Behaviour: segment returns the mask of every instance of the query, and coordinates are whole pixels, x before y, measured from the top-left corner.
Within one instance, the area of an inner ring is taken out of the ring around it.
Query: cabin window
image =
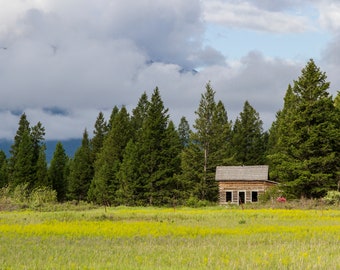
[[[251,196],[252,202],[257,202],[258,200],[258,192],[256,191],[252,191]]]
[[[232,202],[232,191],[227,191],[226,194],[226,202]]]

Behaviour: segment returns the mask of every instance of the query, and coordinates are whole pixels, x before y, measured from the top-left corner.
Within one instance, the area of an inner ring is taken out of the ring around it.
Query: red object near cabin
[[[281,202],[282,203],[286,202],[286,198],[285,198],[282,196],[281,196],[277,198],[277,202]]]

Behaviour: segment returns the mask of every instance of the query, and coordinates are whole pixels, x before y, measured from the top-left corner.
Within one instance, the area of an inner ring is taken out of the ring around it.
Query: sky
[[[275,119],[276,112],[282,108],[284,95],[288,86],[297,80],[309,59],[313,59],[331,82],[329,93],[335,97],[340,86],[340,1],[328,0],[175,0],[18,0],[0,0],[0,139],[13,139],[17,129],[20,116],[24,111],[33,127],[39,120],[46,129],[45,140],[62,140],[82,137],[85,127],[92,136],[95,121],[100,111],[108,118],[114,106],[126,106],[129,112],[136,106],[141,95],[146,92],[150,98],[154,89],[158,87],[165,107],[169,109],[170,119],[177,125],[184,115],[192,127],[196,118],[195,114],[206,85],[209,81],[216,94],[214,100],[223,102],[230,120],[235,121],[247,100],[259,114],[266,131]]]

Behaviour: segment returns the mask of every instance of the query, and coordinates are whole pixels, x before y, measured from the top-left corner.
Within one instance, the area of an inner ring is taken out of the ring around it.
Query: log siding
[[[244,192],[244,203],[249,203],[257,201],[258,197],[262,194],[269,188],[276,185],[277,183],[273,181],[268,180],[268,166],[264,165],[259,166],[221,166],[217,167],[216,172],[216,181],[218,181],[219,187],[219,201],[220,205],[226,205],[230,203],[236,204],[240,204],[240,192]],[[229,198],[231,194],[231,201],[227,201],[227,192]]]

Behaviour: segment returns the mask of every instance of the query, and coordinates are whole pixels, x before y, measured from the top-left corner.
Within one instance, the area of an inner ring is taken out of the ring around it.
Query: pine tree
[[[335,120],[339,129],[340,129],[340,91],[338,91],[338,93],[334,100],[334,104],[336,112],[336,120]],[[340,170],[338,165],[338,171],[336,173],[335,177],[337,184],[337,190],[340,191]]]
[[[280,135],[278,131],[278,117],[279,119],[282,112],[280,111],[279,110],[276,114],[276,120],[272,122],[272,124],[268,131],[269,135],[267,146],[267,153],[266,151],[267,156],[271,155],[275,153],[275,148],[278,142],[279,136]]]
[[[211,142],[212,125],[212,121],[216,105],[214,98],[215,96],[215,91],[211,87],[210,82],[206,86],[206,91],[201,97],[200,103],[197,112],[196,110],[197,117],[195,121],[194,128],[196,129],[196,133],[193,133],[192,140],[200,144],[203,154],[202,167],[200,179],[199,183],[197,183],[197,190],[199,195],[199,199],[203,200],[207,199],[211,199],[210,190],[209,186],[211,186],[212,181],[211,172],[207,170],[210,166],[209,161]],[[217,192],[213,199],[217,196]]]
[[[270,179],[278,181],[282,181],[282,179],[289,179],[291,172],[285,169],[287,163],[292,163],[293,161],[292,157],[288,154],[289,148],[289,139],[291,135],[295,132],[293,126],[294,119],[297,113],[296,109],[297,107],[297,101],[296,97],[293,92],[291,85],[289,85],[286,92],[284,99],[284,105],[282,110],[277,113],[276,118],[271,127],[269,132],[268,155],[267,159],[269,160],[270,166]]]
[[[57,199],[60,203],[61,202],[66,200],[67,185],[68,169],[68,158],[66,154],[63,146],[61,142],[57,142],[55,150],[48,171],[48,175],[49,181],[52,185],[52,187],[57,193]]]
[[[10,154],[12,155],[12,159],[15,159],[16,154],[18,150],[20,142],[21,142],[23,135],[26,131],[29,131],[30,133],[30,124],[28,121],[25,113],[23,113],[20,118],[19,122],[19,126],[18,129],[14,138],[14,142],[11,147]]]
[[[6,155],[4,151],[2,150],[0,150],[0,188],[4,187],[8,185],[8,170],[7,172],[8,167]]]
[[[89,189],[89,199],[101,204],[116,204],[116,196],[115,194],[119,188],[119,182],[116,175],[118,173],[120,165],[122,161],[124,150],[128,142],[132,137],[130,117],[124,105],[119,112],[113,118],[111,124],[112,126],[105,139],[101,150],[94,165],[94,176]]]
[[[184,116],[180,119],[180,122],[178,128],[178,132],[182,146],[183,148],[188,146],[189,142],[190,134],[190,126],[188,122]]]
[[[215,170],[217,165],[222,165],[230,162],[230,158],[228,155],[228,147],[230,139],[230,124],[223,104],[220,100],[216,105],[215,98],[215,93],[208,82],[204,95],[202,94],[199,106],[196,112],[197,117],[194,124],[195,132],[191,132],[189,146],[183,150],[182,157],[182,172],[183,170],[182,181],[186,184],[189,189],[190,195],[195,197],[200,200],[217,201],[218,189],[215,179]]]
[[[87,200],[87,195],[89,188],[90,184],[94,174],[93,163],[93,158],[90,145],[90,141],[88,137],[88,133],[86,129],[83,134],[82,143],[75,153],[74,158],[70,163],[70,167],[68,195],[69,199],[80,201],[81,200]]]
[[[136,107],[132,111],[131,124],[134,131],[134,138],[136,137],[140,129],[142,128],[143,124],[144,121],[147,115],[148,108],[150,104],[147,94],[144,92],[141,96]]]
[[[31,128],[25,113],[21,115],[17,132],[14,138],[14,142],[10,149],[11,156],[9,160],[9,177],[12,187],[22,184],[27,184],[29,189],[36,187],[42,183],[46,183],[45,175],[45,172],[41,171],[46,164],[46,157],[43,152],[45,151],[44,137],[45,133],[44,128],[40,122]],[[41,180],[40,177],[44,177]]]
[[[337,172],[339,172],[339,165],[340,159],[339,155],[340,145],[338,138],[340,131],[338,112],[335,107],[332,99],[327,91],[330,83],[326,81],[327,77],[315,64],[311,59],[302,70],[302,74],[294,83],[290,100],[290,104],[285,112],[281,114],[277,124],[279,130],[287,130],[279,136],[276,148],[278,152],[270,157],[274,170],[280,181],[284,182],[286,191],[296,197],[321,197],[330,189],[335,189],[337,186]]]
[[[100,112],[96,120],[94,127],[95,128],[93,132],[94,135],[91,141],[91,145],[93,156],[93,161],[95,160],[103,145],[103,143],[108,131],[108,127],[105,121],[104,116],[102,112]]]
[[[45,151],[46,149],[45,142],[44,144],[45,129],[42,125],[40,121],[36,125],[31,128],[31,132],[32,144],[33,150],[32,163],[34,167],[34,172],[33,187],[39,187],[46,186],[47,182],[47,167]]]
[[[33,148],[33,163],[36,163],[38,159],[40,153],[40,149],[43,145],[44,143],[45,129],[42,125],[41,122],[38,122],[33,128],[32,126],[31,132]]]
[[[233,155],[237,163],[244,165],[259,165],[264,163],[265,159],[265,154],[266,148],[264,138],[263,127],[263,123],[258,113],[249,103],[247,100],[244,104],[243,111],[240,113],[240,117],[236,119],[233,129],[232,141],[233,149]]]
[[[119,108],[116,106],[114,106],[114,108],[112,110],[109,121],[108,122],[107,127],[108,131],[112,129],[111,128],[113,127],[113,122],[115,117],[119,112]]]
[[[340,109],[340,91],[338,91],[338,93],[334,100],[334,106],[338,109]]]
[[[128,143],[124,151],[123,158],[119,171],[117,174],[117,178],[119,179],[119,187],[116,193],[117,204],[126,205],[132,206],[133,205],[138,205],[137,197],[139,196],[138,184],[137,180],[139,176],[138,171],[138,161],[141,161],[138,156],[138,151],[136,143],[131,139]]]
[[[204,156],[204,151],[202,151],[201,144],[197,141],[193,139],[195,133],[191,133],[189,143],[187,147],[182,150],[181,157],[181,171],[182,173],[180,177],[180,181],[183,185],[184,189],[183,195],[188,198],[192,198],[198,200],[202,200],[206,198],[202,197],[202,192],[200,189],[200,184],[202,181],[202,176]]]
[[[51,187],[51,185],[48,180],[48,172],[46,158],[46,153],[45,155],[46,148],[45,144],[44,144],[40,146],[39,149],[38,159],[36,163],[36,179],[34,183],[34,187]]]
[[[180,173],[180,154],[182,149],[182,145],[178,134],[172,121],[170,121],[166,130],[164,139],[161,143],[161,147],[162,151],[161,154],[164,160],[159,166],[159,170],[162,176],[156,183],[157,189],[158,191],[155,196],[154,200],[159,205],[173,205],[177,203],[183,196],[183,186],[178,176]]]
[[[9,163],[8,161],[8,166],[9,180],[13,187],[15,187],[15,183],[19,182],[15,179],[13,179],[14,175],[15,168],[17,161],[19,146],[23,138],[25,132],[25,134],[30,133],[30,124],[28,121],[25,113],[23,113],[20,118],[17,131],[14,140],[13,144],[11,145]]]
[[[160,183],[165,176],[164,165],[166,161],[163,151],[168,151],[162,148],[166,135],[166,130],[167,128],[169,115],[167,114],[168,110],[164,108],[163,102],[160,96],[159,89],[156,87],[152,95],[150,103],[147,110],[147,114],[143,122],[142,128],[138,133],[136,145],[138,150],[137,156],[143,159],[138,162],[138,179],[136,179],[137,185],[137,190],[138,194],[136,199],[139,203],[152,205],[161,203],[157,195],[163,187]]]
[[[35,179],[35,170],[33,162],[32,164],[33,156],[33,146],[30,134],[28,129],[26,129],[21,136],[21,140],[19,143],[16,153],[14,166],[11,177],[11,182],[14,188],[19,185],[27,184],[29,189],[33,188],[33,184]]]
[[[220,100],[217,104],[213,115],[211,129],[211,141],[210,146],[211,144],[210,155],[210,166],[209,170],[215,172],[216,166],[227,165],[231,165],[235,161],[231,151],[232,122],[228,120],[228,116],[223,103]]]

